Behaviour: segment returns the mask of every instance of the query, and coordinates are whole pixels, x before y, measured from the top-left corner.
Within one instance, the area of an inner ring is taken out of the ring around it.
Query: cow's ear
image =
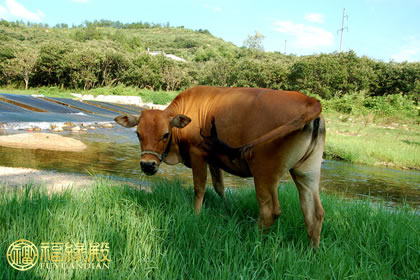
[[[192,120],[188,117],[184,115],[180,114],[176,115],[171,121],[171,125],[172,127],[183,128],[188,125],[191,121]]]
[[[134,127],[134,126],[138,125],[139,120],[140,116],[135,116],[128,114],[124,114],[119,116],[114,119],[115,121],[116,122],[122,126],[128,128]]]

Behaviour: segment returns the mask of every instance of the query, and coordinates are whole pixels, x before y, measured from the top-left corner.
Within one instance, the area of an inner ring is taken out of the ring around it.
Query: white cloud
[[[317,50],[321,47],[331,47],[333,44],[334,37],[332,33],[325,30],[321,28],[303,24],[296,24],[291,21],[277,21],[274,23],[275,27],[274,30],[278,31],[278,32],[287,34],[295,38],[290,44],[295,48],[300,49]]]
[[[222,10],[223,9],[217,6],[212,6],[206,3],[205,5],[204,3],[204,8],[205,8],[214,12],[221,12]]]
[[[14,0],[6,0],[5,3],[5,8],[4,6],[0,6],[0,17],[6,19],[10,19],[14,18],[26,20],[30,21],[41,22],[43,17],[45,17],[44,13],[43,12],[39,10],[35,13],[35,12],[28,11],[23,5]]]
[[[310,22],[323,24],[324,22],[324,15],[316,13],[308,13],[310,14],[305,14],[304,19]]]
[[[411,37],[406,44],[401,47],[400,48],[398,52],[399,53],[394,54],[391,58],[397,62],[410,61],[408,62],[420,61],[420,39],[417,39],[413,37]]]
[[[6,19],[7,17],[7,9],[4,7],[0,5],[0,19]]]
[[[90,1],[88,0],[72,0],[72,2],[79,3],[86,3]]]
[[[41,18],[44,18],[45,16],[45,14],[40,10],[38,10],[37,13]]]

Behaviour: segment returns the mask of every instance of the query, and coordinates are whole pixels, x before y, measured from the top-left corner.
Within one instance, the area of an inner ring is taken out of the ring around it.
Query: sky
[[[11,21],[20,20],[41,23],[48,23],[51,27],[58,23],[64,23],[78,25],[86,21],[105,19],[128,23],[132,22],[167,23],[174,27],[181,26],[194,30],[207,29],[215,36],[233,43],[239,47],[243,45],[249,34],[253,34],[257,31],[264,35],[263,46],[266,51],[277,51],[288,54],[305,55],[340,51],[340,42],[343,13],[344,7],[347,15],[344,20],[342,51],[354,50],[357,55],[384,61],[420,61],[420,0],[344,0],[340,1],[322,0],[297,0],[293,1],[275,0],[160,0],[65,0],[0,0],[0,18]]]

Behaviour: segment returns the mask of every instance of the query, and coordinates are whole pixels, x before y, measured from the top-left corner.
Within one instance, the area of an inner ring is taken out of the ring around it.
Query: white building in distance
[[[164,55],[166,57],[176,61],[183,62],[187,62],[186,60],[180,57],[176,56],[172,54],[166,54],[165,52],[161,51],[150,51],[149,47],[147,50],[148,54],[152,55],[153,56],[160,55]]]

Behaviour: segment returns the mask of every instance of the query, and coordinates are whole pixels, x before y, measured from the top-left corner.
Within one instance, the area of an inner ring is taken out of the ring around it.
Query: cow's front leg
[[[207,180],[207,163],[204,158],[204,157],[197,154],[192,154],[191,157],[192,168],[194,187],[195,196],[195,200],[194,209],[196,214],[198,215],[200,211],[202,205],[205,192],[205,188]]]

